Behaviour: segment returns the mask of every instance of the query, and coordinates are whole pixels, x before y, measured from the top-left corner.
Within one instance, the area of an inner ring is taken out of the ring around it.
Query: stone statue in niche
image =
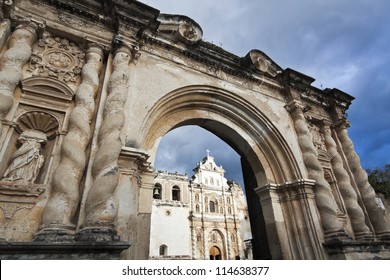
[[[21,134],[18,140],[22,145],[13,155],[11,158],[11,162],[4,174],[2,181],[10,182],[27,183],[34,183],[44,162],[44,158],[41,152],[41,146],[47,142],[46,134],[40,131],[32,129],[28,129]]]

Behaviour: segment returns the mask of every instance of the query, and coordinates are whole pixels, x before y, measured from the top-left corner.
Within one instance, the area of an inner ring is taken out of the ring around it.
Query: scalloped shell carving
[[[29,129],[39,130],[45,133],[48,139],[55,137],[57,131],[59,126],[58,121],[51,115],[47,113],[43,112],[28,112],[19,117],[17,123],[16,130],[20,133]]]

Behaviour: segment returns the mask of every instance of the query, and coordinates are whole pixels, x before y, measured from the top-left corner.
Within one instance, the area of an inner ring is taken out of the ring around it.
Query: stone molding
[[[86,260],[96,259],[107,260],[115,260],[120,259],[120,253],[130,247],[129,243],[117,241],[103,242],[84,242],[86,241],[69,243],[50,243],[38,241],[32,242],[0,242],[0,258],[10,260],[27,260],[31,259],[38,260],[73,260],[77,259]]]
[[[10,220],[16,212],[22,209],[32,209],[36,204],[41,196],[46,190],[47,186],[39,184],[11,182],[0,181],[0,209],[2,209],[7,220]]]

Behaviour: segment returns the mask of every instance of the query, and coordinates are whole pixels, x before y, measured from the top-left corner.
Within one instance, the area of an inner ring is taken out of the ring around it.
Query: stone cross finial
[[[211,156],[210,155],[210,151],[207,149],[206,148],[207,157]]]

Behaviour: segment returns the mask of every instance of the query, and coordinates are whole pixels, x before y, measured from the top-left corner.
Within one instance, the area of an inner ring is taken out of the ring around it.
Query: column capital
[[[346,129],[350,127],[350,122],[346,119],[348,118],[343,117],[337,120],[333,123],[333,127],[337,130]]]
[[[148,162],[149,155],[144,151],[139,149],[128,147],[123,146],[120,153],[119,157],[118,162],[119,169],[125,172],[128,171],[132,170],[137,169],[140,171],[148,171],[150,168],[150,162]]]
[[[330,132],[334,124],[333,122],[327,119],[323,119],[319,122],[320,126],[320,132],[323,133]]]
[[[86,53],[88,54],[91,53],[95,53],[99,55],[99,56],[103,56],[104,47],[100,45],[97,43],[96,43],[93,42],[88,44]]]
[[[284,106],[287,111],[291,114],[298,114],[302,113],[303,114],[306,110],[305,106],[299,101],[295,100],[291,100]]]
[[[133,43],[125,41],[123,37],[118,34],[114,36],[113,40],[113,44],[114,54],[116,54],[119,52],[123,52],[129,55],[131,58],[130,62],[132,62],[136,63],[140,55],[138,52],[139,50],[139,46]]]

